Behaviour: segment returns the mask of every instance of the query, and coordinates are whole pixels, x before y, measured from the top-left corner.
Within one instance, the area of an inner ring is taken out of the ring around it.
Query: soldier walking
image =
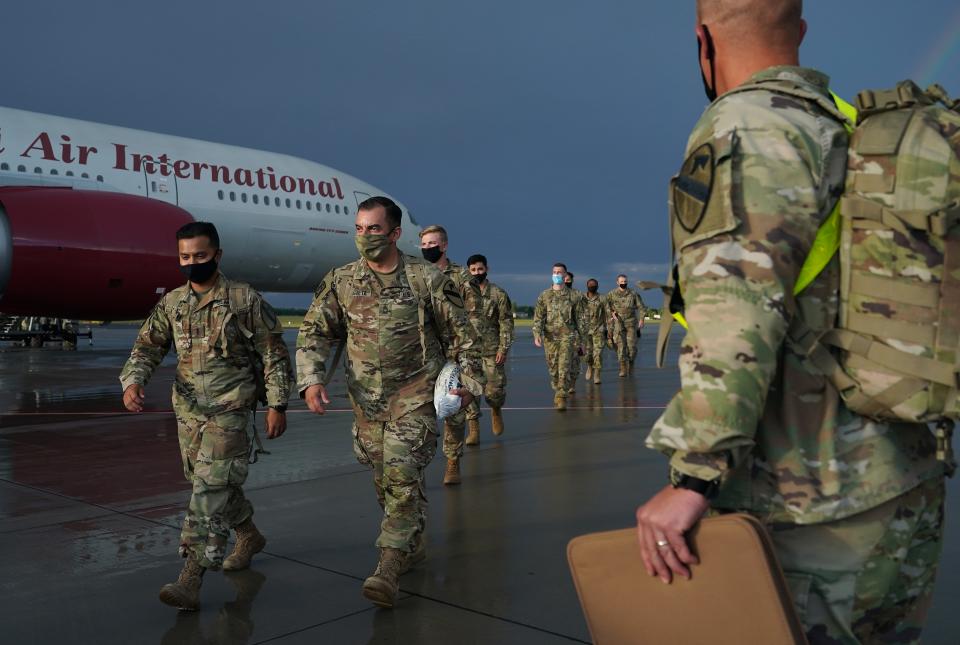
[[[591,278],[586,282],[587,290],[582,302],[585,321],[584,358],[586,365],[585,379],[588,383],[592,380],[594,384],[601,384],[602,358],[606,335],[606,317],[605,298],[598,293],[599,285],[596,279]]]
[[[571,395],[575,394],[575,390],[576,382],[580,374],[583,352],[583,348],[578,348],[574,353],[571,362],[571,373],[568,394]],[[583,293],[574,288],[574,273],[568,271],[564,278],[564,286],[571,291],[578,302],[578,311],[583,312],[583,307],[579,305],[579,301],[583,298]],[[587,341],[584,337],[581,341],[582,345]]]
[[[186,560],[178,580],[161,588],[160,601],[180,609],[198,610],[202,577],[207,569],[238,570],[248,568],[253,555],[265,548],[266,541],[252,521],[253,508],[242,492],[251,452],[250,420],[259,398],[267,404],[266,433],[270,440],[283,434],[286,428],[285,411],[292,383],[291,361],[282,337],[282,328],[271,306],[249,285],[228,280],[217,268],[223,253],[215,226],[206,222],[192,222],[179,229],[176,235],[181,269],[189,282],[163,296],[144,323],[120,377],[125,408],[136,413],[143,411],[144,387],[172,345],[178,356],[173,402],[184,474],[193,487],[181,534],[179,553]],[[229,558],[225,554],[230,528],[236,532],[237,541]]]
[[[633,370],[637,352],[638,327],[642,324],[645,312],[645,306],[640,295],[627,286],[627,276],[621,273],[617,277],[617,287],[609,292],[606,297],[608,324],[608,330],[611,334],[620,365],[619,376],[624,377]]]
[[[479,286],[472,282],[469,272],[462,266],[449,260],[447,255],[448,245],[448,234],[442,226],[431,224],[420,231],[421,254],[454,283],[460,293],[468,319],[475,328],[479,330],[480,294]],[[444,477],[444,485],[457,485],[461,483],[460,463],[463,453],[465,438],[465,425],[469,424],[469,436],[479,438],[479,417],[468,420],[466,408],[459,412],[444,420],[443,442],[442,448],[447,461]]]
[[[422,259],[402,254],[396,246],[401,234],[402,211],[391,199],[377,195],[359,204],[356,216],[356,242],[361,259],[335,269],[325,276],[305,317],[297,339],[297,371],[299,392],[312,412],[323,415],[330,401],[324,386],[327,359],[333,342],[346,342],[347,363],[346,382],[355,417],[352,429],[356,458],[373,469],[374,483],[383,518],[376,545],[381,553],[374,573],[363,582],[363,595],[381,607],[393,607],[399,590],[399,576],[424,559],[426,510],[424,471],[436,452],[436,413],[433,402],[434,385],[448,355],[460,363],[462,388],[451,392],[462,397],[462,409],[482,393],[484,381],[476,332],[467,319],[459,289],[448,278]]]
[[[566,401],[570,387],[571,373],[571,365],[574,353],[582,350],[582,339],[585,334],[583,327],[583,320],[580,310],[580,299],[569,289],[564,286],[564,277],[567,272],[564,263],[557,263],[553,266],[551,278],[553,285],[539,295],[535,308],[533,323],[534,344],[538,347],[544,347],[548,370],[551,377],[551,385],[554,391],[554,405],[557,410],[566,410]]]
[[[491,410],[493,434],[498,436],[503,433],[504,427],[501,409],[505,402],[507,381],[505,365],[508,353],[514,339],[514,324],[512,303],[506,292],[499,286],[489,281],[487,259],[484,255],[476,254],[468,257],[467,265],[473,284],[480,288],[479,316],[474,319],[481,342],[484,373],[486,380],[484,395]],[[466,445],[477,445],[479,441],[479,398],[466,409],[469,431],[465,441]]]

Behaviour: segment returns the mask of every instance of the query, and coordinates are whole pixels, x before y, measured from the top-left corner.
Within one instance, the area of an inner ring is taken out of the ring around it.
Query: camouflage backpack
[[[960,101],[951,101],[942,88],[934,85],[925,92],[909,80],[890,90],[861,92],[857,98],[856,128],[851,133],[845,191],[833,213],[822,226],[799,277],[795,293],[802,291],[839,250],[841,271],[840,316],[837,327],[817,337],[799,323],[791,326],[790,337],[832,381],[851,410],[873,419],[937,424],[938,457],[950,463],[950,433],[959,414],[958,383],[960,376]]]

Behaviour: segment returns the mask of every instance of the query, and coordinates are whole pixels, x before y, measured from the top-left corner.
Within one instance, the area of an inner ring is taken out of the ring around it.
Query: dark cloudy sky
[[[666,181],[680,164],[686,136],[705,104],[695,58],[693,1],[520,0],[479,2],[330,0],[305,2],[191,1],[5,2],[0,40],[1,105],[287,153],[317,161],[365,179],[407,203],[421,224],[442,223],[451,233],[451,256],[461,261],[476,251],[490,258],[491,276],[527,305],[548,282],[551,263],[563,259],[578,276],[578,284],[595,275],[607,290],[620,270],[634,278],[662,279],[667,268]],[[834,91],[850,97],[863,87],[888,86],[905,77],[939,81],[954,93],[960,92],[960,10],[954,0],[908,2],[821,2],[807,1],[808,33],[802,61],[831,73]],[[305,304],[308,296],[274,297],[278,304]]]

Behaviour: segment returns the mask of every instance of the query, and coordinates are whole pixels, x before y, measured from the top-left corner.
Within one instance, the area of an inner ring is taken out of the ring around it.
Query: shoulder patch
[[[715,152],[711,143],[705,143],[693,151],[686,159],[672,185],[673,213],[681,227],[688,233],[694,233],[703,220],[713,189],[716,160]]]
[[[271,305],[264,300],[261,300],[260,307],[261,318],[268,329],[272,331],[277,329],[279,326],[279,321],[275,311]]]
[[[464,302],[459,292],[452,283],[449,283],[443,287],[443,293],[447,300],[459,308],[464,308]]]

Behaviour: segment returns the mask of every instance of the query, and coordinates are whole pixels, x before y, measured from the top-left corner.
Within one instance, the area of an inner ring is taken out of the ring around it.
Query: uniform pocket
[[[240,427],[224,427],[211,421],[205,424],[194,469],[194,475],[202,480],[209,486],[240,485],[246,479],[248,468],[249,439],[245,424]]]

